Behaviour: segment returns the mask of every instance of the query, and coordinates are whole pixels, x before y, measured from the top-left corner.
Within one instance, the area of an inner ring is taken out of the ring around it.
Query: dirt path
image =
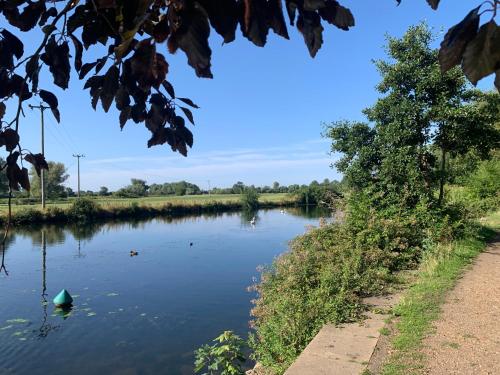
[[[427,358],[427,366],[423,373],[428,374],[475,374],[500,374],[500,237],[487,248],[484,253],[480,254],[473,266],[458,283],[448,296],[439,319],[434,324],[435,330],[424,341],[424,347],[423,351]]]

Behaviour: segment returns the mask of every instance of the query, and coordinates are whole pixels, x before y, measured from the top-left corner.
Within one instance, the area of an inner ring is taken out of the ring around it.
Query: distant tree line
[[[227,188],[214,187],[209,190],[201,188],[197,185],[186,181],[168,182],[161,184],[154,183],[150,185],[143,179],[132,178],[130,184],[112,192],[105,186],[101,186],[98,191],[84,190],[80,192],[80,196],[112,196],[124,198],[135,198],[149,196],[177,196],[211,194],[241,194],[250,189],[257,194],[274,193],[287,193],[295,195],[302,204],[319,204],[327,192],[334,193],[340,196],[344,183],[334,180],[325,179],[321,182],[314,180],[309,185],[303,184],[282,185],[276,181],[270,186],[264,186],[246,185],[240,181]],[[64,185],[68,178],[67,170],[64,164],[50,161],[49,169],[45,174],[45,189],[47,198],[52,199],[69,198],[77,195],[73,189]],[[40,198],[40,178],[32,166],[30,177],[31,192],[21,191],[16,193],[16,198]],[[6,197],[8,193],[8,181],[5,171],[0,171],[0,197]]]

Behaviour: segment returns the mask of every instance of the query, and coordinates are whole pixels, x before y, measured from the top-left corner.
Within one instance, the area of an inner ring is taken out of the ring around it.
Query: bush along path
[[[382,350],[371,358],[367,373],[381,373],[386,375],[409,374],[500,374],[500,323],[500,235],[500,210],[489,216],[482,223],[486,225],[466,238],[447,245],[437,246],[434,250],[423,262],[415,283],[405,292],[400,303],[394,310],[394,316],[390,326],[391,335],[382,346]],[[486,240],[491,243],[486,247]]]

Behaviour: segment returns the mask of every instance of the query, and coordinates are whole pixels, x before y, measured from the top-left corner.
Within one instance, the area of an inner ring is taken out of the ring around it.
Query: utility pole
[[[77,194],[79,198],[80,196],[80,158],[85,157],[85,155],[81,154],[72,154],[74,155],[72,156],[77,158],[78,172],[78,192]]]
[[[210,189],[211,191],[210,180],[206,181],[208,182],[208,195],[210,195],[211,194]]]
[[[44,155],[44,110],[49,109],[51,108],[47,106],[45,106],[40,103],[41,104],[37,106],[29,105],[29,106],[32,110],[35,109],[39,109],[41,114],[41,153],[43,157]],[[40,174],[41,183],[40,181],[41,190],[41,197],[42,209],[45,209],[45,188],[44,169],[41,169]]]

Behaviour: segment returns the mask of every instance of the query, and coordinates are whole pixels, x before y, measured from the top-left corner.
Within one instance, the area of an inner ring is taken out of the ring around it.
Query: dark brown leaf
[[[476,85],[479,80],[495,72],[500,66],[500,29],[493,19],[482,26],[474,39],[468,43],[465,51],[463,55],[462,68],[464,73],[471,83]]]
[[[355,21],[353,16],[350,10],[340,5],[337,1],[331,0],[325,0],[325,7],[319,9],[319,13],[320,17],[329,23],[343,30],[347,31],[351,27],[355,26]]]
[[[21,58],[24,52],[24,45],[16,36],[4,28],[0,33],[3,39],[4,44],[3,46],[2,53],[13,53],[16,58],[19,59]]]
[[[208,43],[210,28],[206,14],[198,8],[193,7],[186,11],[185,15],[181,19],[181,24],[179,28],[172,31],[168,41],[169,50],[173,53],[179,48],[184,51],[188,58],[188,64],[194,68],[198,77],[211,78],[213,77],[210,69],[211,65],[211,50]]]
[[[183,112],[190,122],[194,125],[195,125],[193,115],[190,109],[180,106],[182,107],[180,107]]]
[[[282,4],[282,0],[268,0],[268,23],[270,27],[276,34],[281,36],[285,38],[285,39],[289,39],[289,36],[284,17],[283,13]]]
[[[6,106],[5,103],[1,102],[0,103],[0,120],[2,119],[5,114],[6,110]]]
[[[323,42],[322,34],[323,28],[321,24],[320,17],[316,12],[303,11],[299,11],[299,14],[297,22],[297,27],[302,34],[307,47],[311,56],[314,57],[321,47]]]
[[[156,42],[159,43],[163,43],[168,37],[170,33],[170,29],[168,23],[168,19],[167,17],[163,17],[160,22],[157,23],[154,27],[153,32],[153,36]]]
[[[10,152],[14,150],[17,146],[19,143],[19,137],[18,133],[14,130],[10,128],[8,128],[4,130],[4,131],[0,133],[0,137],[4,138],[2,143],[4,143],[7,151]]]
[[[480,6],[474,9],[458,24],[449,29],[441,44],[439,52],[439,60],[442,73],[461,63],[463,55],[468,43],[475,38],[479,25],[480,18],[479,15]]]
[[[69,49],[68,43],[64,42],[58,46],[54,36],[51,36],[45,48],[45,52],[41,56],[42,61],[49,66],[49,69],[53,76],[54,80],[54,84],[64,89],[67,89],[70,76]]]
[[[173,88],[172,84],[165,80],[165,81],[162,82],[162,84],[165,89],[172,99],[175,99],[175,95],[174,86]]]
[[[24,190],[29,191],[30,191],[30,183],[28,169],[23,167],[23,168],[18,170],[18,174],[17,178],[19,183]]]
[[[80,70],[79,74],[79,78],[80,80],[84,78],[88,73],[91,70],[96,66],[97,62],[92,62],[94,63],[87,63],[83,64]]]
[[[427,0],[428,4],[432,7],[432,9],[436,10],[438,8],[440,0]]]
[[[44,156],[40,153],[36,154],[32,154],[30,153],[24,157],[24,160],[32,164],[35,168],[37,175],[40,176],[41,169],[49,170],[48,164],[45,159]]]
[[[58,106],[58,100],[56,96],[52,93],[43,89],[39,91],[39,95],[42,100],[49,105],[51,109],[53,108],[57,108]]]
[[[194,103],[191,99],[187,98],[177,98],[177,99],[190,106],[197,109],[200,107]]]
[[[208,15],[210,23],[217,33],[223,37],[224,43],[229,43],[235,40],[235,33],[238,22],[238,10],[237,1],[231,0],[197,0],[201,5]]]
[[[100,93],[100,97],[102,106],[105,112],[108,112],[109,109],[117,92],[119,85],[118,81],[119,77],[119,70],[117,66],[113,64],[108,70],[104,77],[104,80],[101,92]]]
[[[79,39],[75,37],[75,36],[71,34],[70,36],[73,43],[74,44],[75,52],[74,66],[77,71],[79,71],[82,67],[82,60],[83,46]]]

